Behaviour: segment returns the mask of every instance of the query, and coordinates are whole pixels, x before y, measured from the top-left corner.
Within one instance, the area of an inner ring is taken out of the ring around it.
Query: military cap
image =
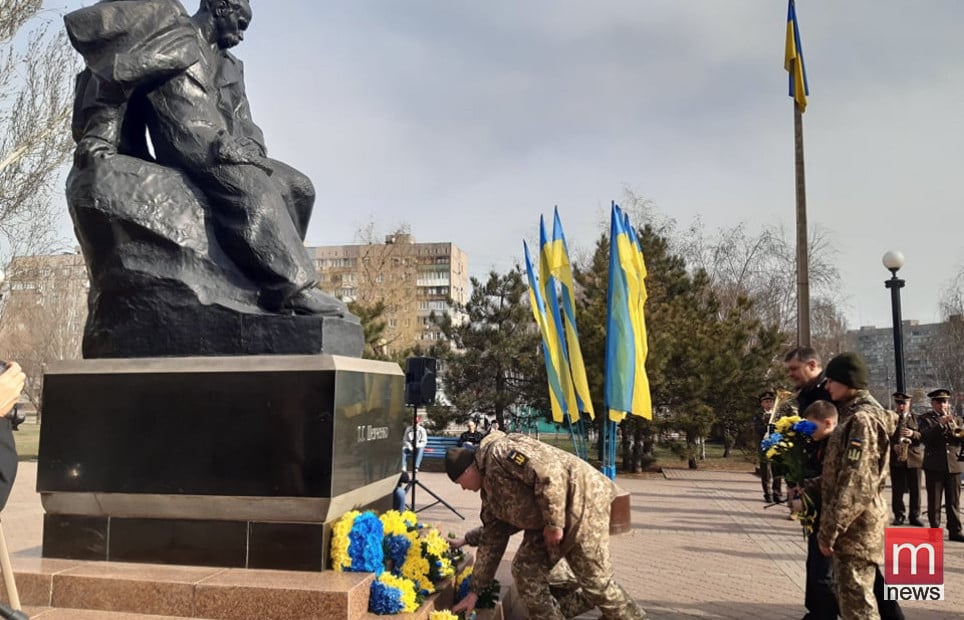
[[[907,402],[912,400],[912,397],[907,394],[903,392],[897,391],[892,394],[892,397],[895,402]]]
[[[447,449],[445,457],[445,464],[446,472],[451,480],[455,482],[474,461],[475,452],[469,449],[460,447],[451,447]]]
[[[947,389],[941,388],[932,391],[928,393],[928,397],[933,400],[950,400],[951,392]]]
[[[827,365],[825,371],[825,376],[834,381],[855,389],[865,389],[869,384],[869,372],[866,363],[858,353],[852,352],[844,352],[833,358]]]
[[[761,402],[765,400],[775,400],[775,393],[772,391],[765,391],[759,395],[759,401]]]

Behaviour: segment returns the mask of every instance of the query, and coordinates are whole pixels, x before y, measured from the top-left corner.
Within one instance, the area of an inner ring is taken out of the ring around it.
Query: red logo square
[[[889,584],[912,585],[934,585],[943,584],[943,530],[939,528],[887,528],[885,532],[885,582]]]

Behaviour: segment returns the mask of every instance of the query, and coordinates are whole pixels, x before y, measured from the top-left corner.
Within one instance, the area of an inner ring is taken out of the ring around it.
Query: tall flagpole
[[[809,347],[811,343],[810,330],[808,228],[807,224],[802,116],[807,104],[808,88],[794,0],[788,0],[788,9],[784,67],[789,73],[789,94],[793,101],[794,111],[796,222],[796,243],[797,299],[797,346]]]
[[[809,264],[808,247],[808,232],[806,202],[802,112],[799,104],[794,98],[793,102],[794,112],[795,149],[796,228],[797,266],[797,312],[798,316],[797,337],[797,345],[807,347],[811,346],[810,329]]]

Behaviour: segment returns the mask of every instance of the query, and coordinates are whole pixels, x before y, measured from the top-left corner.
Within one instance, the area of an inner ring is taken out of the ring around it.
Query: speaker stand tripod
[[[406,487],[406,492],[411,491],[411,502],[410,507],[413,512],[417,513],[432,507],[438,504],[442,504],[462,520],[466,518],[452,506],[440,497],[417,479],[418,470],[416,466],[416,460],[418,453],[417,442],[418,432],[417,434],[418,422],[417,405],[412,405],[413,409],[412,428],[413,437],[410,438],[414,449],[411,452],[411,478]],[[433,497],[436,500],[420,508],[416,509],[416,487],[420,488]]]

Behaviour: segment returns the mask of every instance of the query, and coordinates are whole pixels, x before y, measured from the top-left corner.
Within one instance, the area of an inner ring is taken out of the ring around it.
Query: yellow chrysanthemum
[[[775,423],[776,431],[782,434],[786,433],[798,422],[802,420],[797,414],[792,416],[788,416],[781,418]]]
[[[388,586],[396,588],[401,592],[401,601],[403,605],[402,612],[413,612],[417,610],[418,606],[416,595],[415,584],[409,579],[392,575],[391,573],[386,572],[378,577],[378,580]]]
[[[773,459],[778,453],[777,446],[772,446],[774,447],[769,448],[766,453],[766,457],[769,459]]]
[[[459,575],[456,582],[457,584],[461,584],[465,579],[471,575],[473,571],[473,566],[468,564]]]
[[[331,543],[331,550],[332,566],[335,571],[343,571],[351,567],[351,558],[348,552],[350,543],[349,534],[354,524],[354,521],[361,513],[357,511],[349,511],[338,520],[332,528]]]
[[[423,537],[423,541],[426,545],[426,550],[429,555],[435,556],[440,558],[447,554],[450,547],[449,543],[443,538],[439,531],[433,528],[428,531]]]
[[[396,535],[404,535],[408,533],[409,527],[403,514],[395,510],[391,510],[384,513],[380,516],[385,536]]]
[[[434,611],[429,614],[429,620],[460,620],[458,616],[454,614],[447,610],[443,610],[439,611]]]

